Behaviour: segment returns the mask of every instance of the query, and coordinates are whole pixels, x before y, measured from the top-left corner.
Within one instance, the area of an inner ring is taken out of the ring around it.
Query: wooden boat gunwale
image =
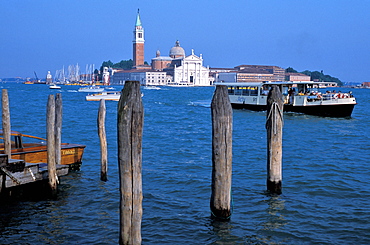
[[[17,131],[11,131],[11,135],[16,137],[14,141],[12,141],[12,159],[20,159],[26,162],[32,163],[47,162],[47,139],[41,137],[30,135],[23,134]],[[86,146],[79,144],[61,143],[61,165],[70,165],[74,168],[79,168],[82,162],[82,157]],[[27,143],[23,142],[23,137],[35,139],[44,141],[45,142]],[[0,153],[4,153],[4,144],[0,142]],[[1,136],[4,133],[0,130],[0,139],[4,139]]]

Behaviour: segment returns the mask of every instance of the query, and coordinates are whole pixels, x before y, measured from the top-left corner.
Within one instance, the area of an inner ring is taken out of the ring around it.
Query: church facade
[[[176,41],[175,46],[170,49],[169,56],[161,56],[159,51],[156,52],[156,57],[151,60],[151,66],[144,64],[144,29],[141,22],[140,16],[138,11],[134,30],[133,49],[133,68],[130,70],[126,70],[112,69],[111,84],[124,84],[125,81],[132,80],[140,81],[141,84],[145,86],[211,86],[212,84],[209,74],[209,68],[203,66],[203,60],[202,55],[198,56],[194,54],[194,50],[193,49],[191,55],[186,56],[185,51],[180,45],[179,41]]]

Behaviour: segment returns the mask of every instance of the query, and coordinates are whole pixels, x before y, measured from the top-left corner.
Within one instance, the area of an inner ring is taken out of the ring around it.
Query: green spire
[[[135,26],[142,26],[140,18],[139,9],[138,10],[137,17]]]

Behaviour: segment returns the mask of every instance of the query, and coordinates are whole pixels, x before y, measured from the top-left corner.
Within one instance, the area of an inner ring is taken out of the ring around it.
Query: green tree
[[[100,69],[100,70],[102,73],[103,67],[113,67],[113,62],[110,60],[106,61],[104,61],[101,66]]]
[[[127,70],[132,68],[133,64],[133,60],[131,59],[127,60],[122,60],[119,62],[112,65],[113,68],[119,68]]]
[[[331,75],[325,75],[322,70],[321,72],[318,71],[310,71],[306,70],[302,72],[300,72],[306,75],[311,76],[311,80],[316,80],[326,82],[335,82],[340,86],[344,85],[343,84],[338,78],[330,76]]]
[[[113,62],[109,60],[110,61],[104,61],[101,66],[100,69],[101,73],[103,71],[103,67],[109,67],[122,69],[127,70],[132,69],[133,65],[133,60],[131,59],[127,60],[121,60],[121,61],[117,63],[113,63]],[[145,61],[144,64],[147,65],[149,64]]]
[[[338,78],[327,75],[324,74],[323,70],[319,71],[313,71],[305,70],[300,72],[298,72],[304,74],[311,77],[311,80],[316,80],[326,82],[335,82],[340,86],[344,85],[343,84]],[[289,67],[285,69],[285,72],[297,73],[297,71],[291,67]]]
[[[289,67],[285,69],[285,72],[290,73],[298,73],[298,71],[297,71],[291,67]]]

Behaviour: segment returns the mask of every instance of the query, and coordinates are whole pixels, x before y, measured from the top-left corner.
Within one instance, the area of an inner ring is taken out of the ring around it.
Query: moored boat
[[[12,156],[10,157],[13,159],[19,159],[23,160],[28,163],[38,163],[47,162],[47,140],[36,136],[26,135],[16,131],[12,131],[11,134],[12,149],[11,152]],[[82,157],[85,149],[85,145],[77,144],[61,143],[61,165],[70,165],[71,168],[79,168],[82,162]],[[2,130],[0,130],[0,154],[4,154],[4,149],[3,134]]]
[[[351,92],[343,93],[339,91],[328,91],[324,93],[319,91],[320,82],[306,81],[300,82],[269,82],[255,83],[251,82],[247,83],[240,82],[236,83],[218,83],[215,85],[226,85],[228,88],[228,94],[232,107],[238,109],[246,109],[258,111],[266,110],[268,90],[274,85],[279,87],[282,93],[284,102],[284,111],[302,113],[312,115],[328,117],[350,117],[354,108],[357,103],[355,98]]]
[[[119,101],[121,93],[120,91],[114,91],[110,92],[104,92],[93,94],[90,95],[90,94],[85,97],[86,99],[86,101],[100,101],[101,99],[115,101]]]

